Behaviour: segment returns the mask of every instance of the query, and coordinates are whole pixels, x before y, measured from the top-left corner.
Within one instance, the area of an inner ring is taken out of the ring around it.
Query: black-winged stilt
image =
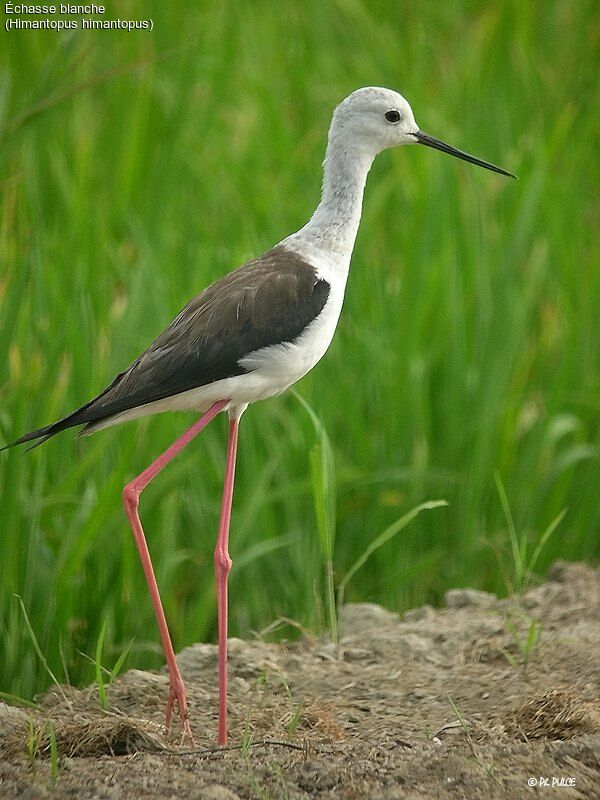
[[[214,556],[218,606],[219,744],[227,743],[227,582],[232,563],[228,551],[228,542],[239,420],[249,403],[281,393],[301,378],[325,355],[340,316],[351,256],[360,219],[365,181],[375,156],[382,150],[404,144],[421,143],[498,173],[511,176],[504,170],[456,149],[420,131],[407,101],[395,91],[369,86],[353,92],[335,109],[328,136],[321,201],[307,225],[263,254],[216,281],[188,303],[159,337],[97,397],[57,422],[21,436],[7,447],[37,439],[39,444],[66,428],[84,424],[83,435],[131,419],[168,410],[195,410],[203,416],[123,490],[123,502],[142,561],[167,660],[171,687],[165,716],[168,730],[175,702],[186,733],[191,736],[185,687],[178,669],[145,537],[138,513],[139,496],[145,487],[220,411],[229,412],[229,435],[220,523]]]

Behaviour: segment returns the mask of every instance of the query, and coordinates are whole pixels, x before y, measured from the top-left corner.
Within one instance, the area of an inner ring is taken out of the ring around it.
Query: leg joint
[[[124,487],[122,491],[122,499],[126,512],[137,511],[139,503],[140,490],[136,487],[135,482],[131,482]]]
[[[229,555],[229,553],[217,547],[214,552],[214,560],[215,570],[222,575],[228,575],[232,566],[232,561]]]

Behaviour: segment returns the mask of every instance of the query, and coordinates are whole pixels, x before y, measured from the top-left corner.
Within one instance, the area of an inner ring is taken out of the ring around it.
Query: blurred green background
[[[404,148],[379,156],[371,173],[340,326],[327,357],[297,387],[327,430],[335,462],[335,485],[315,486],[336,502],[333,572],[337,583],[373,539],[418,502],[444,497],[450,505],[425,512],[372,556],[347,585],[346,599],[378,602],[396,610],[440,600],[448,586],[469,585],[504,593],[515,585],[507,519],[494,474],[504,487],[517,534],[530,550],[561,511],[568,509],[534,567],[543,576],[551,559],[597,559],[600,521],[599,417],[600,279],[598,248],[600,17],[597,1],[399,3],[394,1],[196,2],[110,2],[106,17],[153,18],[154,32],[2,32],[0,65],[0,442],[67,414],[106,386],[204,285],[303,225],[318,201],[326,132],[334,105],[359,85],[386,85],[405,93],[423,130],[519,174],[513,182],[425,148]],[[120,490],[195,419],[186,414],[154,417],[80,439],[68,431],[31,453],[0,453],[0,690],[27,697],[48,685],[15,593],[21,597],[43,652],[60,680],[84,681],[94,676],[89,662],[103,622],[108,665],[133,641],[127,664],[157,668],[163,659],[141,568],[121,507]],[[299,398],[289,394],[255,405],[243,418],[232,529],[231,634],[248,636],[284,616],[319,634],[325,623],[325,552],[318,535],[310,456],[318,436]],[[220,503],[227,423],[219,418],[144,494],[140,506],[176,647],[216,637],[212,558]]]

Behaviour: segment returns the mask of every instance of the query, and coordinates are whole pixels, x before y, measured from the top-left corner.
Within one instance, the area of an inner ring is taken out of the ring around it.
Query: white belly
[[[321,313],[302,333],[294,342],[273,345],[254,352],[241,359],[239,364],[251,374],[264,380],[266,387],[272,386],[273,390],[267,396],[281,392],[297,381],[313,368],[323,356],[331,343],[340,314],[343,301],[343,286],[341,291],[331,286],[328,299]]]

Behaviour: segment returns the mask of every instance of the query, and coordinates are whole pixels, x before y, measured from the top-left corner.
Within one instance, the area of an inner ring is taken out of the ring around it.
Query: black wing
[[[245,373],[238,361],[247,354],[264,347],[284,342],[293,342],[323,309],[329,294],[329,283],[317,277],[315,269],[298,255],[280,245],[219,279],[190,301],[173,321],[138,359],[94,399],[59,421],[24,435],[6,447],[37,439],[44,441],[64,429],[83,424],[92,424],[121,412],[226,378]]]

